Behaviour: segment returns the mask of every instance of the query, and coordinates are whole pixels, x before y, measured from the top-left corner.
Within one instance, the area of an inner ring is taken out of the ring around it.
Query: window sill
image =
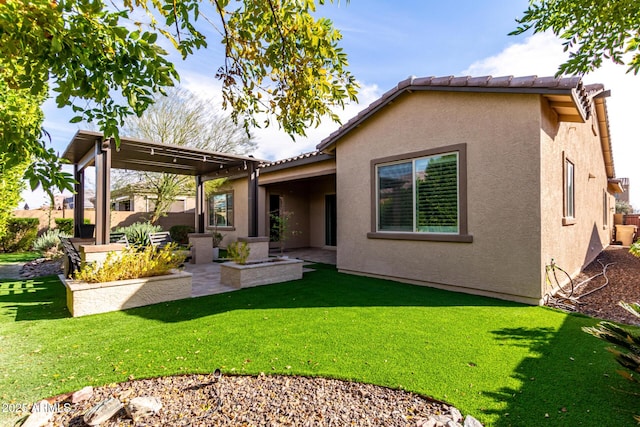
[[[221,226],[215,227],[211,226],[207,226],[206,228],[208,231],[212,231],[212,232],[217,230],[219,232],[226,232],[235,231],[235,227],[219,227]]]
[[[569,217],[563,217],[562,221],[562,225],[565,226],[575,225],[577,222],[575,218]]]
[[[473,236],[467,234],[463,235],[443,234],[413,233],[383,232],[367,232],[367,238],[372,239],[406,240],[419,241],[432,241],[441,242],[464,243],[473,243]]]

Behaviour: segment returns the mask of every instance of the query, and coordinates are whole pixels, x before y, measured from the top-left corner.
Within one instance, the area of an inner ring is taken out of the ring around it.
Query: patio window
[[[209,226],[214,227],[233,227],[233,192],[228,192],[226,193],[221,193],[212,195],[209,200]]]
[[[472,242],[471,236],[467,235],[466,212],[466,144],[460,144],[437,150],[429,150],[400,158],[373,160],[375,188],[375,222],[368,237],[373,238]]]
[[[565,157],[564,162],[564,212],[563,225],[570,225],[575,224],[575,168],[574,163]]]

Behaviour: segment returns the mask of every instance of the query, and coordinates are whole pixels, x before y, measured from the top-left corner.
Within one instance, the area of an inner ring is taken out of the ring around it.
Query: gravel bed
[[[107,398],[115,397],[125,404],[131,399],[142,396],[154,396],[160,399],[163,406],[158,414],[134,421],[128,417],[123,409],[101,426],[107,427],[120,426],[293,426],[409,426],[423,425],[428,417],[434,415],[448,415],[458,411],[445,404],[411,393],[377,386],[330,379],[287,376],[223,376],[211,375],[188,375],[137,380],[96,388],[91,398],[76,404],[67,404],[64,411],[56,413],[52,424],[73,427],[85,426],[82,416],[91,408]],[[69,395],[58,396],[58,401],[69,399]]]

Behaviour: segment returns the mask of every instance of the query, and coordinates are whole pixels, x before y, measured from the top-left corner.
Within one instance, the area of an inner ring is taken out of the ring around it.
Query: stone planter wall
[[[301,279],[303,274],[302,271],[303,261],[296,259],[279,259],[274,261],[268,261],[241,265],[234,262],[228,262],[221,264],[220,277],[221,284],[238,288],[244,288]]]
[[[60,275],[61,281],[66,285],[67,305],[73,317],[115,311],[169,301],[190,298],[192,289],[192,274],[175,270],[174,273],[167,275],[93,284],[67,279]]]

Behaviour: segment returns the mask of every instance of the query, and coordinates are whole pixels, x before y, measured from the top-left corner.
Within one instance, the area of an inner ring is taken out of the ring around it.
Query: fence
[[[35,210],[17,210],[13,212],[14,216],[22,218],[38,218],[40,223],[39,228],[39,233],[49,228],[55,227],[55,218],[73,218],[73,210],[68,209],[62,210],[45,210],[37,209]],[[111,211],[111,228],[127,226],[137,222],[143,222],[147,221],[150,215],[149,213],[141,212]],[[168,213],[167,216],[160,218],[157,224],[167,231],[174,225],[186,225],[195,226],[195,215],[192,211],[191,213]],[[84,214],[84,218],[89,220],[91,223],[95,223],[95,211],[91,209],[85,209]]]

